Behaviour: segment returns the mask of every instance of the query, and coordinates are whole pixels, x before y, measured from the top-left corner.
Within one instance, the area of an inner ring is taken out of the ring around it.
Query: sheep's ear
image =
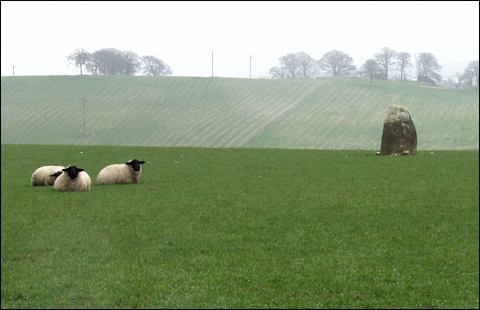
[[[132,165],[132,162],[128,161],[130,162],[124,163],[127,165]]]
[[[76,168],[77,172],[81,172],[85,170],[81,168],[77,168],[77,170]]]
[[[62,171],[67,172],[68,170],[68,168],[64,168],[63,170],[62,168]]]
[[[146,162],[144,161],[138,161],[139,164],[144,164]]]

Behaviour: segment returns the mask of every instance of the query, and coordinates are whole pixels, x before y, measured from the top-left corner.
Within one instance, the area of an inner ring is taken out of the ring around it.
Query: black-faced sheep
[[[82,169],[75,166],[69,166],[68,168],[62,169],[63,173],[56,178],[54,185],[54,189],[60,191],[89,191],[91,186],[91,180],[88,174]]]
[[[55,166],[52,165],[48,166],[43,166],[39,168],[34,171],[31,178],[31,182],[33,186],[38,186],[53,185],[55,181],[55,180],[65,167],[63,166]]]
[[[109,184],[121,184],[138,183],[141,175],[141,170],[142,170],[140,165],[145,163],[145,161],[133,159],[124,164],[114,164],[104,167],[98,174],[96,179],[96,183],[100,185]]]

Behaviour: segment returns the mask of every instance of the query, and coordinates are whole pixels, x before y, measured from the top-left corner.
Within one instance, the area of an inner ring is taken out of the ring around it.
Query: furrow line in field
[[[179,118],[178,114],[174,108],[170,107],[164,107],[163,110],[159,110],[157,115],[159,115],[157,118],[157,122],[162,122],[162,126],[159,128],[163,128],[164,132],[162,134],[162,139],[164,143],[168,143],[172,136],[178,134],[178,128]],[[159,142],[162,140],[155,139]],[[162,114],[161,119],[159,114]]]
[[[242,113],[243,118],[237,118],[235,123],[230,123],[229,130],[223,132],[220,138],[223,138],[222,146],[241,146],[235,140],[241,139],[241,132],[250,132],[252,128],[267,121],[270,116],[278,114],[278,111],[282,109],[283,105],[288,105],[290,102],[290,97],[284,96],[284,94],[289,94],[292,96],[296,93],[285,87],[278,92],[276,92],[276,97],[269,101],[265,100],[273,98],[267,93],[261,91],[262,97],[258,97],[251,101],[256,102],[256,103],[253,107],[249,107],[249,113]],[[264,104],[257,104],[260,102],[264,102]],[[272,100],[275,104],[271,104]]]
[[[34,142],[34,141],[47,143],[51,141],[52,136],[57,135],[63,132],[56,129],[57,125],[61,128],[67,123],[67,119],[66,115],[72,115],[68,108],[68,106],[57,97],[56,101],[44,99],[44,102],[39,102],[43,98],[31,98],[32,102],[37,101],[37,106],[43,106],[42,108],[35,110],[31,110],[30,112],[26,113],[27,108],[17,115],[16,122],[21,125],[28,121],[28,126],[23,128],[25,133],[24,137],[25,141],[29,141]],[[40,140],[37,137],[39,136],[39,132],[42,132]]]
[[[276,108],[269,105],[264,99],[267,96],[263,90],[258,90],[254,90],[249,92],[242,92],[243,96],[238,96],[240,104],[237,103],[231,111],[230,118],[224,120],[226,124],[222,126],[225,129],[217,134],[217,146],[223,145],[229,141],[229,136],[231,136],[233,131],[243,128],[247,122],[256,122],[255,117],[262,109],[269,108]]]
[[[113,126],[119,128],[115,131],[111,131],[109,136],[112,137],[118,130],[118,134],[126,135],[127,136],[131,134],[129,128],[141,127],[145,122],[154,124],[154,118],[160,118],[164,115],[159,108],[160,104],[164,101],[164,92],[163,88],[169,88],[171,91],[176,89],[180,81],[176,80],[171,83],[168,81],[163,81],[163,83],[150,83],[146,85],[147,91],[140,89],[134,94],[124,95],[120,101],[125,103],[117,105],[122,106],[124,111],[120,110],[114,110],[115,112],[109,116],[113,118]],[[147,145],[155,145],[155,135],[151,134],[142,140],[132,136],[129,140],[136,141],[142,141],[142,144]],[[116,120],[122,123],[119,127],[115,121]]]
[[[177,93],[177,88],[182,88],[181,83],[176,82],[172,87],[167,90],[168,91],[165,95],[165,102],[166,106],[164,107],[165,113],[163,114],[157,113],[157,122],[162,122],[166,129],[167,133],[164,135],[165,143],[168,143],[172,135],[178,135],[178,133],[181,128],[178,127],[182,125],[184,116],[178,112],[182,105],[182,102],[180,101],[172,103],[167,99]],[[199,86],[199,81],[195,80],[192,87],[191,89],[197,89]]]
[[[110,92],[105,91],[101,91],[94,97],[97,102],[87,102],[86,112],[87,122],[87,134],[90,139],[98,139],[102,141],[101,144],[110,144],[114,141],[121,141],[120,136],[125,137],[125,140],[136,141],[130,138],[131,133],[128,129],[132,128],[132,115],[136,115],[141,108],[138,106],[128,102],[128,97],[124,96],[118,96],[114,88],[110,88]]]
[[[352,109],[347,103],[346,99],[353,96],[351,94],[347,97],[345,93],[342,92],[340,87],[332,87],[332,95],[325,101],[325,113],[318,118],[323,118],[327,115],[329,115],[329,119],[324,121],[321,135],[316,140],[321,149],[329,149],[333,140],[333,143],[338,144],[338,141],[344,141],[344,131],[342,126],[345,126],[344,122],[354,113],[346,113]]]
[[[188,146],[189,141],[195,138],[209,123],[203,119],[208,116],[206,115],[202,115],[196,111],[190,113],[190,115],[184,113],[180,119],[177,114],[178,123],[173,126],[169,126],[168,129],[170,132],[168,136],[168,140],[170,144],[181,146]],[[221,113],[222,106],[218,105],[214,109],[210,109],[208,115],[212,115],[216,113]],[[196,117],[193,120],[192,117]]]
[[[279,118],[288,111],[293,109],[305,99],[311,95],[317,87],[317,85],[309,85],[309,86],[298,99],[289,101],[289,103],[280,107],[277,111],[266,117],[262,122],[254,123],[245,129],[245,134],[242,135],[238,134],[238,138],[231,142],[237,146],[243,146],[256,135],[269,125]],[[295,92],[291,92],[292,95]]]
[[[193,81],[192,80],[193,85],[189,85],[188,89],[184,84],[179,81],[176,82],[178,83],[174,83],[174,87],[170,93],[168,94],[176,94],[176,96],[174,97],[177,105],[181,107],[183,107],[185,102],[189,99],[192,95],[193,90],[198,88],[201,82],[197,80]]]
[[[207,131],[211,127],[216,128],[220,127],[218,122],[219,118],[215,115],[223,115],[223,111],[227,108],[222,104],[218,104],[214,106],[216,107],[210,109],[208,113],[205,114],[200,112],[192,113],[191,117],[185,116],[185,119],[182,130],[182,136],[178,138],[178,134],[173,136],[175,145],[184,146],[189,146],[197,142],[199,138],[202,138],[202,132]]]
[[[342,148],[365,148],[369,145],[373,145],[365,131],[359,130],[357,128],[367,129],[369,123],[373,121],[372,115],[376,109],[376,98],[378,97],[378,93],[365,90],[361,90],[350,95],[349,101],[351,104],[351,111],[354,117],[350,119],[348,124],[343,124],[343,128],[345,128],[344,135],[341,140],[345,142],[339,146]],[[358,102],[367,102],[367,104],[358,104]],[[335,148],[336,144],[332,144],[331,147]]]
[[[212,94],[216,94],[221,89],[218,80],[198,80],[196,79],[193,87],[189,84],[182,85],[183,91],[183,96],[181,101],[182,105],[185,102],[195,102],[197,105],[196,101],[199,100],[201,101],[203,97],[208,97]]]
[[[325,102],[324,106],[323,111],[318,111],[319,113],[318,119],[323,119],[321,129],[316,129],[322,132],[314,140],[314,144],[320,147],[325,149],[329,148],[329,137],[331,137],[331,132],[335,133],[335,139],[340,140],[342,139],[338,131],[338,126],[337,124],[343,112],[347,108],[343,101],[337,98],[341,98],[342,94],[338,92],[336,86],[332,90],[332,94]]]
[[[163,145],[168,143],[169,135],[178,134],[178,125],[181,124],[181,117],[178,111],[183,109],[183,102],[180,100],[172,104],[169,99],[170,97],[175,98],[174,96],[178,93],[177,89],[182,90],[184,80],[175,80],[174,82],[167,85],[162,85],[166,90],[162,89],[158,100],[160,101],[157,106],[154,106],[153,111],[147,111],[144,115],[148,118],[155,118],[151,122],[155,128],[150,136],[152,145],[158,144]],[[194,80],[190,85],[191,87],[186,93],[193,90],[194,92],[199,86],[199,80]]]
[[[220,117],[216,117],[216,123],[209,123],[205,129],[208,131],[208,134],[202,136],[202,143],[211,146],[225,146],[225,135],[231,130],[237,126],[241,126],[245,118],[248,119],[252,117],[253,110],[249,103],[251,96],[244,91],[245,95],[241,96],[237,95],[236,100],[229,102],[224,114]]]
[[[290,92],[290,94],[295,95],[299,93],[303,96],[294,99],[290,97],[285,96],[284,105],[280,106],[281,111],[275,116],[275,119],[271,119],[266,123],[262,123],[262,128],[256,128],[254,133],[252,133],[242,142],[242,146],[249,145],[254,137],[260,135],[269,127],[274,126],[279,129],[276,136],[280,137],[282,131],[287,133],[285,136],[290,136],[289,141],[296,136],[296,116],[302,109],[308,109],[311,104],[310,100],[306,100],[312,93],[314,89],[318,89],[318,83],[313,83],[298,91],[298,93]],[[289,128],[278,127],[283,123],[289,124]],[[275,141],[277,139],[272,139],[268,143],[278,146]],[[298,100],[297,104],[291,105],[295,100]],[[288,111],[292,111],[292,113],[285,113]],[[303,120],[300,122],[304,124]]]
[[[11,118],[18,124],[33,124],[39,121],[46,121],[38,118],[39,115],[43,115],[57,108],[57,105],[51,104],[51,100],[48,98],[44,98],[41,94],[35,96],[35,92],[31,94],[29,92],[23,96],[23,98],[18,99],[15,107],[16,109],[12,109],[12,113]],[[25,108],[29,105],[34,105],[36,109],[31,109]],[[6,100],[14,102],[14,97],[7,98]],[[46,88],[51,88],[50,84],[43,86]],[[17,108],[19,112],[16,112]]]
[[[303,110],[307,110],[311,107],[313,98],[309,100],[306,100],[308,91],[316,88],[320,85],[318,81],[313,81],[313,83],[303,85],[306,86],[296,91],[292,91],[288,88],[284,88],[287,93],[285,96],[280,96],[281,99],[277,100],[277,102],[284,102],[280,109],[284,109],[295,101],[298,100],[297,106],[293,106],[287,111],[292,111],[292,113],[286,113],[287,110],[277,113],[275,119],[267,123],[262,123],[263,127],[262,129],[256,128],[257,132],[250,134],[250,136],[242,142],[242,146],[253,146],[257,145],[255,137],[260,137],[264,134],[269,132],[272,128],[276,128],[276,134],[267,140],[262,140],[261,146],[272,147],[286,147],[293,140],[297,141],[296,124],[298,114]],[[298,97],[296,98],[291,98],[300,95],[304,97],[304,99]],[[282,137],[291,137],[286,140],[279,137]],[[289,124],[289,128],[285,128],[285,124]],[[279,143],[279,141],[284,141]]]
[[[328,111],[324,110],[330,106],[325,105],[326,101],[325,98],[330,98],[335,96],[336,91],[334,87],[329,87],[322,93],[320,98],[314,98],[315,101],[311,103],[307,108],[302,111],[300,111],[295,115],[291,117],[295,117],[295,122],[300,122],[305,124],[323,122],[324,120],[324,116]]]
[[[190,113],[187,117],[187,124],[186,131],[181,138],[176,140],[175,143],[179,145],[183,145],[188,146],[192,144],[192,141],[196,142],[201,134],[201,132],[210,126],[218,127],[218,119],[217,115],[223,115],[225,118],[225,112],[229,110],[229,106],[235,103],[235,99],[232,101],[221,101],[219,102],[206,104],[205,107],[197,107],[194,113]],[[219,84],[218,80],[214,80],[211,82],[215,82],[214,89],[217,89]],[[208,98],[204,98],[205,102],[207,103]],[[206,112],[204,110],[208,108],[210,109]]]
[[[198,138],[201,140],[207,140],[207,144],[212,141],[212,137],[215,135],[217,130],[222,130],[226,127],[222,124],[226,121],[227,124],[231,124],[231,117],[235,118],[236,112],[239,107],[242,108],[246,104],[240,104],[246,102],[245,97],[249,93],[240,88],[237,92],[229,95],[235,99],[224,102],[221,102],[216,105],[216,109],[207,114],[201,112],[200,123],[201,123],[200,127],[190,131],[189,135],[185,137],[180,143],[190,143],[194,140],[194,145],[198,144]],[[202,131],[207,131],[208,135],[202,135]],[[216,130],[208,130],[211,128]],[[216,115],[221,115],[221,118]],[[237,94],[244,94],[241,96]],[[247,85],[243,85],[245,88]],[[196,137],[197,139],[192,139]]]

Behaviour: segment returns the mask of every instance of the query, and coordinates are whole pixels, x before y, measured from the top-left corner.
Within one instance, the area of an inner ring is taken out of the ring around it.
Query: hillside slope
[[[346,149],[378,150],[380,146],[384,114],[388,106],[395,103],[405,105],[410,111],[418,133],[418,149],[479,149],[479,91],[462,91],[423,87],[413,82],[375,81],[372,88],[366,80],[344,79],[314,80],[261,80],[187,77],[115,77],[45,76],[41,77],[1,77],[1,143],[26,144],[123,145],[142,146],[246,147],[267,148]]]

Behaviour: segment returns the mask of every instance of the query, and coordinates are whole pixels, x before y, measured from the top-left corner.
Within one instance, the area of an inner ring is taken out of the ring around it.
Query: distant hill
[[[39,77],[1,77],[1,143],[24,144],[125,145],[142,146],[248,147],[263,148],[354,149],[378,150],[380,146],[384,114],[391,104],[403,104],[409,109],[418,132],[418,149],[479,149],[479,91],[465,90],[452,90],[425,87],[415,82],[397,81],[374,81],[372,88],[367,80],[353,79],[284,80],[186,77],[119,77],[43,76]],[[83,98],[85,99],[85,114],[83,113]]]

